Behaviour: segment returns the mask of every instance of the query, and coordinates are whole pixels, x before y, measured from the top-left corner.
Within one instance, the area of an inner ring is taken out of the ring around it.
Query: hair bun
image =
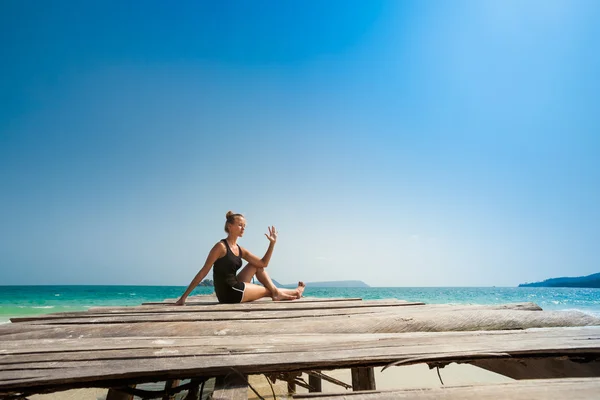
[[[226,219],[228,219],[236,213],[231,212],[233,211],[228,211],[226,214]]]

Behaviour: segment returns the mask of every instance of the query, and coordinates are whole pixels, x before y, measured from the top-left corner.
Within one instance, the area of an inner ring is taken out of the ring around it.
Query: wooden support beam
[[[215,387],[212,395],[210,398],[213,400],[248,400],[248,384],[247,377],[243,375],[233,373],[224,377],[218,377],[215,383]]]
[[[314,376],[323,380],[344,388],[345,389],[351,389],[353,385],[350,385],[344,382],[327,375],[319,371],[313,371],[308,371],[307,374]]]
[[[309,377],[308,381],[310,388],[309,387],[309,392],[322,392],[322,380],[319,376],[311,375],[309,373]],[[316,371],[319,372],[321,371]]]
[[[351,369],[353,391],[369,390],[375,390],[376,388],[373,367],[356,367]]]
[[[488,359],[472,361],[471,364],[490,371],[515,379],[544,379],[559,378],[592,377],[600,377],[600,359],[590,359],[583,357],[572,356],[572,357],[539,358],[503,359]]]

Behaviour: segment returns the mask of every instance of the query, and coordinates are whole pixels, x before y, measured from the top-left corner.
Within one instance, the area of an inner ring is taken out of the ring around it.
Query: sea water
[[[407,287],[335,288],[312,288],[308,286],[305,292],[305,296],[375,299],[398,299],[423,302],[431,304],[483,304],[487,305],[520,302],[534,302],[545,310],[577,310],[600,317],[600,289],[576,288],[530,288],[508,287]],[[145,302],[155,302],[170,298],[178,298],[186,287],[170,286],[0,286],[0,323],[7,323],[11,317],[28,316],[59,312],[82,311],[91,307],[104,306],[135,306]],[[198,287],[191,295],[214,293],[212,287]]]

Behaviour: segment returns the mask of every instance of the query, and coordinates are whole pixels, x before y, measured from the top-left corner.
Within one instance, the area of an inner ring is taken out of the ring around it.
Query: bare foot
[[[278,289],[276,293],[271,296],[273,301],[279,301],[292,300],[298,298],[294,295],[291,295],[284,292]]]
[[[298,283],[298,287],[296,290],[298,299],[302,297],[304,291],[306,286],[303,281],[299,281]]]

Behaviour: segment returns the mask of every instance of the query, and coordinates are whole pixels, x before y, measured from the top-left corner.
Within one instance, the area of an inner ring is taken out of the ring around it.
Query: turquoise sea
[[[529,288],[507,287],[434,287],[420,288],[416,287],[366,288],[313,288],[307,287],[305,296],[326,297],[360,297],[364,299],[385,299],[392,298],[429,303],[470,304],[495,304],[519,302],[534,302],[546,310],[579,310],[589,314],[600,316],[600,289],[574,288]],[[0,323],[6,323],[12,317],[85,310],[91,307],[102,306],[133,306],[152,301],[161,301],[167,298],[178,298],[186,287],[168,286],[0,286]],[[212,287],[199,287],[191,295],[213,293]]]

